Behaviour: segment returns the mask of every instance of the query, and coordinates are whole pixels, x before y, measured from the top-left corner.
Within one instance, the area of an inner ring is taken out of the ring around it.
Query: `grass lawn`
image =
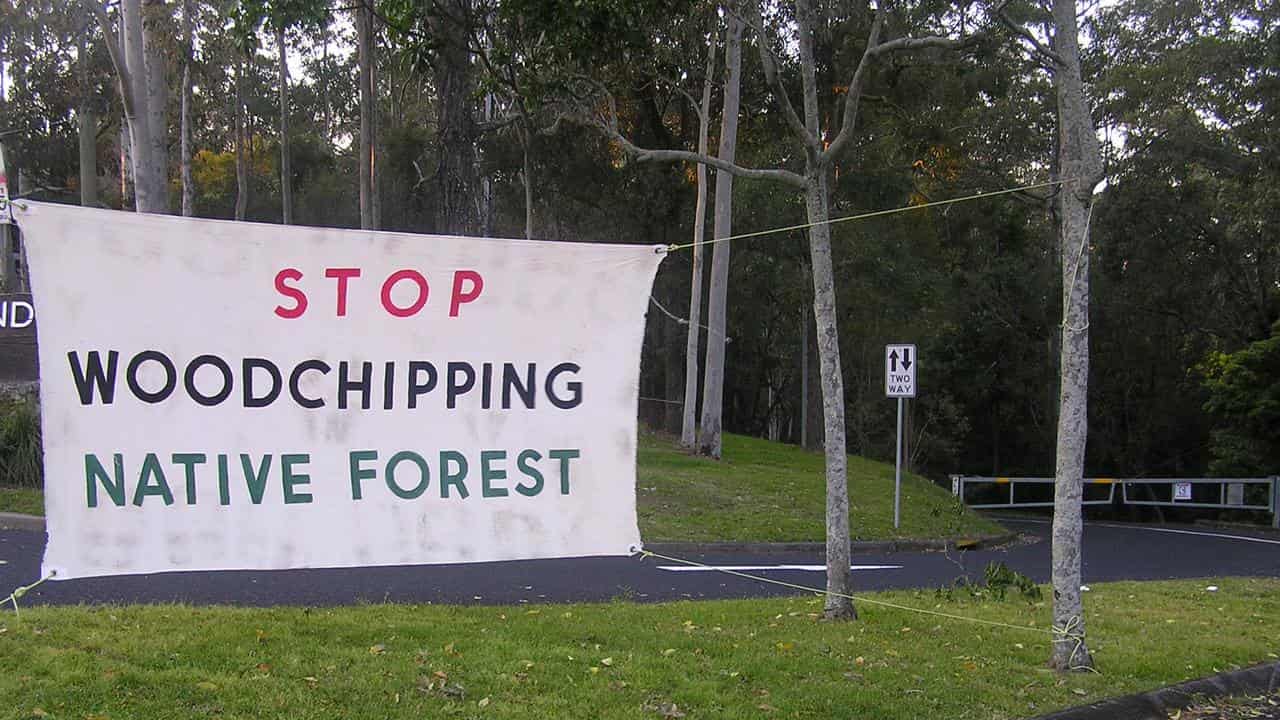
[[[736,435],[724,435],[723,461],[716,461],[684,454],[672,438],[645,433],[640,437],[637,494],[641,533],[645,541],[822,541],[825,537],[825,480],[823,455],[792,446]],[[857,540],[954,537],[1001,533],[1002,528],[964,508],[948,492],[917,476],[903,476],[900,531],[893,528],[893,466],[852,456],[848,458],[851,535]]]
[[[43,494],[39,489],[31,488],[5,487],[0,486],[0,512],[11,512],[32,515],[44,515]]]
[[[1028,629],[981,626],[862,603],[858,623],[819,621],[820,601],[811,597],[772,600],[508,607],[370,606],[329,609],[156,606],[36,608],[0,615],[0,718],[440,718],[704,718],[1016,718],[1172,683],[1278,657],[1280,642],[1280,580],[1230,579],[1096,585],[1086,597],[1088,629],[1101,674],[1055,675],[1043,667],[1048,651],[1046,603],[941,598],[930,592],[876,594],[877,599],[1014,624]]]

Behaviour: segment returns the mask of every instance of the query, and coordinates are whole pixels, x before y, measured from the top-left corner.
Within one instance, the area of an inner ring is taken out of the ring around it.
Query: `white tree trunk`
[[[286,36],[283,24],[279,24],[275,31],[278,54],[279,107],[280,111],[280,150],[281,154],[280,173],[282,212],[282,222],[287,225],[293,223],[293,208],[291,163],[290,159],[289,110],[289,77],[287,61]]]
[[[1084,461],[1087,435],[1087,390],[1089,366],[1089,226],[1092,191],[1100,176],[1101,160],[1081,77],[1075,0],[1053,0],[1055,50],[1059,59],[1055,72],[1058,112],[1059,166],[1064,182],[1058,197],[1063,286],[1063,308],[1060,403],[1057,435],[1052,553],[1053,617],[1056,634],[1049,665],[1061,671],[1090,668],[1093,660],[1085,642],[1085,627],[1081,593],[1082,502]]]
[[[698,163],[696,169],[697,183],[692,255],[690,306],[688,324],[681,443],[684,448],[692,448],[696,442],[697,420],[696,408],[697,404],[701,313],[703,263],[707,191],[707,170],[704,164]],[[698,154],[707,154],[711,98],[714,81],[718,18],[716,13],[712,13],[705,79],[699,110]]]
[[[713,246],[713,252],[708,311],[708,338],[704,379],[702,412],[697,444],[699,454],[720,458],[722,453],[722,412],[727,304],[727,291],[731,242],[723,239],[732,235],[732,173],[717,173],[716,182],[713,237],[718,241]],[[726,72],[718,159],[732,164],[735,158],[740,101],[742,20],[731,12],[727,18],[725,59]]]
[[[120,77],[122,97],[128,96],[123,104],[129,133],[129,154],[134,190],[135,207],[138,212],[161,212],[159,199],[154,195],[154,183],[151,178],[150,150],[153,146],[150,124],[152,114],[147,110],[146,73],[142,7],[141,0],[122,0],[120,6],[124,72]]]
[[[811,263],[813,268],[814,312],[820,369],[820,384],[823,398],[826,495],[826,539],[827,593],[824,610],[827,619],[856,618],[856,611],[849,596],[852,590],[850,558],[849,498],[847,480],[844,395],[837,322],[837,315],[830,236],[827,175],[824,168],[811,173],[805,195],[808,222],[815,224],[809,229]]]
[[[822,155],[817,147],[810,145],[806,149],[806,180],[805,193],[814,293],[814,312],[821,392],[823,403],[826,494],[826,540],[827,592],[823,614],[829,619],[855,619],[857,614],[850,597],[851,590],[849,507],[845,426],[845,403],[839,342],[831,244],[829,197],[830,158]],[[817,20],[811,0],[797,0],[796,11],[803,97],[804,128],[809,138],[821,138],[814,46]]]

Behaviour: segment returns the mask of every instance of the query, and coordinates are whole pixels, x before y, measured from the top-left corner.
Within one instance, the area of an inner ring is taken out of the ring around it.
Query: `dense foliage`
[[[1088,473],[1102,475],[1271,474],[1280,464],[1276,409],[1280,268],[1277,111],[1280,94],[1280,7],[1246,0],[1127,1],[1099,7],[1086,16],[1086,71],[1108,157],[1107,179],[1092,216],[1095,259]],[[641,147],[696,148],[697,110],[705,66],[709,6],[686,0],[382,1],[374,4],[378,196],[382,228],[432,233],[449,227],[448,178],[475,196],[480,229],[494,235],[597,242],[687,243],[693,224],[693,170],[686,164],[635,163],[581,117],[583,104],[613,102],[621,129]],[[918,470],[1043,476],[1052,472],[1061,291],[1049,187],[832,226],[850,452],[881,458],[892,456],[894,404],[883,397],[883,344],[914,341],[920,349],[920,397],[909,405],[910,453]],[[360,125],[352,3],[207,0],[194,3],[192,175],[197,216],[232,218],[238,194],[247,191],[247,220],[280,222],[280,147],[275,28],[283,26],[293,67],[288,112],[294,223],[359,227],[357,150]],[[1053,173],[1052,79],[1025,59],[1007,33],[997,29],[961,53],[904,54],[880,63],[867,83],[857,140],[840,163],[833,188],[833,216],[910,206],[1046,181]],[[82,106],[94,112],[99,203],[132,208],[119,94],[102,34],[80,2],[0,0],[0,138],[9,153],[11,188],[54,201],[79,201],[76,120]],[[735,242],[730,278],[724,425],[727,430],[796,442],[821,438],[808,259],[803,233],[791,230]],[[643,363],[641,412],[647,421],[678,431],[686,328],[654,308]],[[757,62],[745,61],[737,162],[754,167],[794,167],[799,155]],[[831,106],[863,49],[871,17],[868,3],[826,6],[815,69]],[[735,232],[749,233],[803,222],[803,198],[771,183],[746,180],[735,183]],[[907,1],[895,16],[892,32],[970,32],[981,17],[976,5]],[[177,209],[181,2],[146,1],[157,22],[169,28],[171,206]],[[654,291],[655,301],[680,317],[688,305],[690,256],[681,251],[666,259]],[[243,83],[249,183],[238,188],[234,136],[235,58],[249,48]],[[802,355],[811,363],[808,404],[802,396]],[[787,38],[779,38],[779,61],[795,64]],[[458,175],[458,156],[475,171]],[[1034,20],[1036,8],[1011,9]]]

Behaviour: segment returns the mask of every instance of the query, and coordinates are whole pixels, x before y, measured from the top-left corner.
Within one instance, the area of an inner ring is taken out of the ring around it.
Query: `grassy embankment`
[[[155,606],[38,608],[0,615],[0,718],[350,718],[676,718],[879,718],[1019,718],[1276,658],[1280,642],[1280,581],[1272,579],[1097,584],[1086,600],[1088,631],[1101,674],[1056,675],[1047,670],[1049,609],[1045,602],[941,599],[931,592],[879,593],[872,598],[1018,625],[1014,628],[982,626],[862,603],[862,620],[846,624],[819,621],[820,600],[808,597],[772,600],[502,607],[368,606],[328,609]]]
[[[724,460],[718,461],[688,455],[670,438],[641,433],[636,495],[640,518],[640,534],[648,541],[752,541],[757,542],[818,541],[827,535],[822,526],[826,517],[826,487],[822,455],[779,443],[739,436],[724,436]],[[854,539],[912,538],[974,536],[1003,532],[998,526],[961,507],[946,491],[913,474],[902,477],[902,529],[893,531],[893,466],[856,457],[849,457],[850,527]],[[0,488],[0,512],[25,512],[29,515],[44,515],[44,499],[35,488]]]
[[[641,533],[645,541],[821,541],[825,536],[825,481],[823,456],[793,446],[728,434],[724,440],[724,460],[718,461],[686,455],[670,439],[645,434],[640,442],[637,494]],[[848,458],[851,534],[855,540],[976,536],[1003,532],[999,526],[962,507],[948,492],[913,474],[903,476],[900,530],[893,529],[893,466],[853,456]]]
[[[736,435],[726,436],[723,461],[689,456],[669,438],[643,433],[638,454],[637,508],[642,536],[646,541],[821,541],[825,536],[825,484],[823,456],[790,446]],[[853,539],[869,540],[895,538],[957,537],[1000,533],[1001,528],[965,509],[945,491],[916,476],[904,475],[901,530],[892,528],[893,466],[850,456],[848,473],[851,499],[850,520]],[[42,514],[43,500],[38,490],[0,487],[0,511]]]

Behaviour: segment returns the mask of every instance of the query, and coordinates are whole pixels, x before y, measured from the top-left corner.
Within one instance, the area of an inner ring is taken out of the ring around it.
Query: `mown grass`
[[[684,453],[670,437],[642,434],[639,452],[637,496],[641,533],[645,541],[822,541],[825,537],[825,480],[823,455],[792,446],[736,435],[724,435],[724,460],[717,461]],[[851,534],[855,540],[973,536],[1004,532],[1000,527],[968,510],[943,489],[915,475],[903,475],[900,530],[893,529],[893,466],[852,456],[848,458]]]
[[[43,515],[44,511],[43,494],[39,489],[23,487],[0,487],[0,512],[9,512],[33,515]]]
[[[0,614],[0,718],[424,718],[662,718],[684,713],[690,718],[1014,718],[1168,684],[1274,658],[1280,643],[1280,581],[1269,579],[1098,584],[1086,597],[1088,630],[1101,674],[1056,675],[1044,668],[1049,644],[1049,607],[1020,600],[941,600],[932,592],[879,593],[872,598],[1008,623],[1016,629],[977,625],[861,603],[862,620],[848,624],[819,621],[820,601],[809,597],[770,600],[506,607],[366,606],[330,609],[157,606],[38,608]]]

